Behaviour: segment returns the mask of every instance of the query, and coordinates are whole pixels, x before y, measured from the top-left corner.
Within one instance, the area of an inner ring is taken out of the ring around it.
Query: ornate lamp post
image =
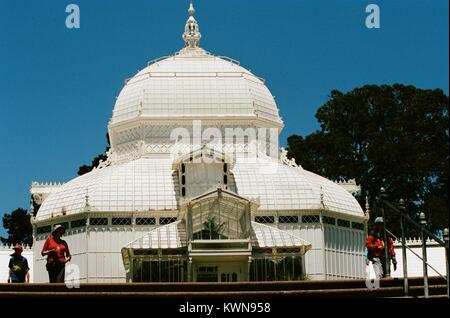
[[[427,221],[425,213],[421,212],[419,215],[419,222],[412,219],[408,214],[404,212],[404,201],[400,200],[397,206],[394,205],[385,199],[386,197],[385,189],[381,187],[380,191],[381,211],[384,218],[385,208],[389,208],[398,214],[401,218],[402,246],[411,250],[413,254],[414,254],[420,258],[420,256],[412,251],[408,246],[404,245],[405,240],[404,231],[404,222],[405,220],[421,232],[422,248],[423,273],[424,279],[424,294],[427,299],[429,296],[428,267],[427,258],[426,240],[425,235],[430,238],[434,239],[439,245],[445,248],[446,256],[446,269],[447,275],[446,279],[447,285],[447,294],[449,297],[449,266],[448,261],[449,255],[449,231],[446,227],[444,231],[443,239],[437,236],[429,230],[427,228]],[[408,286],[407,277],[406,258],[405,251],[402,250],[404,263],[403,265],[405,278],[404,280],[405,294],[406,294]],[[390,270],[388,256],[386,252],[387,267],[386,265],[387,270]],[[385,229],[384,237],[386,241],[386,233],[394,234]]]
[[[447,228],[444,229],[443,238],[445,243],[446,249],[446,267],[447,285],[447,297],[449,297],[450,299],[449,288],[449,281],[448,277],[449,273],[449,264],[448,260],[449,248],[449,229]]]
[[[387,238],[386,228],[385,207],[384,201],[386,200],[387,196],[386,191],[384,187],[380,188],[381,209],[381,211],[384,224],[383,229],[384,252],[385,256],[385,275],[386,277],[390,277],[390,264],[389,251],[389,246]]]
[[[421,212],[419,216],[420,224],[422,228],[421,232],[422,246],[423,269],[424,281],[424,294],[425,298],[428,298],[429,296],[428,275],[427,270],[428,265],[427,264],[427,258],[426,241],[425,234],[424,230],[427,224],[425,212]]]
[[[408,296],[409,288],[408,276],[407,269],[407,260],[406,247],[406,243],[404,229],[404,218],[402,214],[400,217],[401,236],[402,252],[403,267],[404,287],[404,292],[405,296]],[[403,213],[405,213],[406,207],[405,208],[405,203],[403,199],[400,199],[398,205],[399,210]]]

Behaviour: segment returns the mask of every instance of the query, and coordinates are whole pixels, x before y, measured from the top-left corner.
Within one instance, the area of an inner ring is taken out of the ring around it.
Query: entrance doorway
[[[235,272],[231,272],[233,273],[222,273],[220,276],[220,282],[237,282],[238,280],[238,274]]]
[[[199,282],[218,282],[219,280],[218,270],[218,266],[198,266],[197,271],[197,277],[196,281]]]
[[[195,267],[195,276],[194,278],[196,282],[239,282],[245,280],[245,274],[243,270],[243,264],[237,263],[231,263],[225,262],[220,264],[197,264]]]
[[[238,263],[223,263],[219,268],[219,274],[220,282],[236,282],[243,281],[243,274],[242,276],[243,271],[242,264]]]

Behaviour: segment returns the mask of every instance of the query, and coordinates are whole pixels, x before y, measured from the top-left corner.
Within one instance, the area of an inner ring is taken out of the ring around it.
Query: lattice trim
[[[108,218],[90,218],[89,223],[92,226],[101,225],[103,226],[108,225]]]
[[[275,220],[274,216],[256,216],[255,218],[255,222],[263,224],[272,224],[276,221]]]
[[[113,226],[130,225],[132,224],[132,219],[130,218],[125,218],[121,217],[123,218],[112,218],[111,223]]]
[[[150,217],[146,218],[136,218],[136,225],[138,226],[151,225],[155,225],[156,223],[156,218]]]
[[[298,216],[279,216],[278,223],[286,224],[299,223],[299,220]]]
[[[159,224],[161,225],[165,225],[176,222],[177,220],[177,218],[175,217],[161,217],[159,220]]]
[[[302,223],[320,223],[320,216],[318,215],[305,215],[307,216],[302,216],[301,221],[302,219]]]

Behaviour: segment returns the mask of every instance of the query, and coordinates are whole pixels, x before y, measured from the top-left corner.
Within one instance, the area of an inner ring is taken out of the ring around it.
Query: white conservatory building
[[[33,222],[34,240],[34,282],[46,282],[48,278],[40,251],[53,226],[60,223],[66,227],[65,238],[73,254],[72,263],[79,267],[81,282],[117,282],[246,281],[365,278],[364,258],[367,217],[352,193],[359,190],[354,183],[336,183],[308,171],[286,157],[286,151],[277,147],[279,134],[284,125],[273,96],[261,79],[232,59],[215,56],[199,47],[201,36],[192,3],[183,38],[186,46],[174,55],[155,60],[126,82],[117,100],[108,127],[111,144],[106,160],[91,172],[63,184],[32,184],[31,193],[35,209]]]

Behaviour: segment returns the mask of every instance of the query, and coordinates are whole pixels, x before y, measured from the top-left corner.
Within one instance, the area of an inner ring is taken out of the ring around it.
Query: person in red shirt
[[[60,225],[56,225],[51,235],[48,237],[43,246],[41,253],[42,256],[47,256],[47,262],[46,266],[49,276],[49,283],[64,283],[65,277],[65,264],[71,260],[71,256],[67,242],[61,239],[62,235],[66,232],[65,231],[64,227]]]
[[[375,229],[368,236],[366,241],[366,245],[368,252],[368,258],[372,263],[377,280],[386,276],[386,266],[385,247],[385,243],[383,238],[384,222],[383,218],[379,217],[375,219]],[[395,271],[397,267],[396,255],[395,253],[393,241],[391,237],[387,234],[388,247],[388,254],[392,261]]]

